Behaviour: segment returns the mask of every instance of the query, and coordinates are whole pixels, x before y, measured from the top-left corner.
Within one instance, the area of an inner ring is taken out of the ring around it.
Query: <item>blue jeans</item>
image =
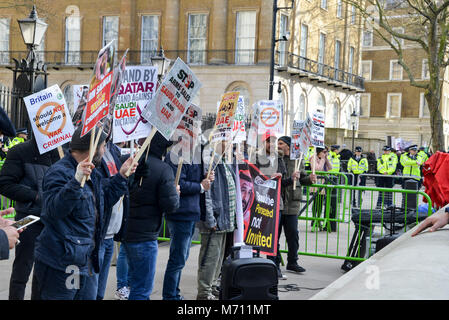
[[[158,250],[158,244],[156,239],[155,241],[139,242],[135,243],[129,242],[124,243],[128,258],[130,278],[130,294],[128,300],[149,300],[154,284],[154,279],[156,268],[156,262]]]
[[[195,228],[195,222],[191,221],[170,220],[166,219],[170,233],[171,240],[170,243],[170,250],[169,259],[167,263],[164,279],[163,286],[162,296],[164,300],[180,300],[181,298],[179,286],[181,277],[181,274],[189,255],[191,243]]]
[[[126,250],[124,245],[123,242],[120,246],[119,253],[117,259],[116,270],[117,286],[117,290],[122,288],[125,287],[130,287],[129,283],[130,281],[128,264]]]
[[[106,287],[107,283],[110,265],[112,258],[114,248],[114,244],[113,237],[109,239],[105,239],[102,244],[99,250],[99,254],[100,272],[98,276],[98,289],[96,299],[99,300],[103,300]]]
[[[73,269],[66,272],[55,269],[37,260],[35,262],[33,274],[33,285],[35,285],[35,291],[32,298],[34,300],[95,300],[95,296],[97,288],[95,285],[96,276],[80,275],[75,273]]]

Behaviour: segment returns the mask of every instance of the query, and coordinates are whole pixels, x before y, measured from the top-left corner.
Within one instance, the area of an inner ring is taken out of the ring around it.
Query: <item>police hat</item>
[[[17,136],[19,134],[23,134],[28,135],[28,132],[26,128],[19,128],[21,129],[17,129],[16,132]]]
[[[412,145],[408,147],[409,150],[413,150],[417,151],[418,150],[418,146],[416,145]]]
[[[391,151],[391,147],[387,146],[385,146],[381,149],[384,151]]]
[[[358,152],[362,152],[362,150],[363,152],[362,147],[358,146],[356,148],[355,146],[355,151]]]
[[[340,149],[340,146],[338,145],[331,145],[331,150],[336,150]]]

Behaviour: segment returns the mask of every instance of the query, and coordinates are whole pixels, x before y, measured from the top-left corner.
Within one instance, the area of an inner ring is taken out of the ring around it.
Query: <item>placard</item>
[[[213,130],[211,136],[211,142],[216,142],[225,140],[230,141],[233,137],[233,132],[235,116],[238,104],[239,92],[226,92],[222,97],[218,110],[216,119]]]

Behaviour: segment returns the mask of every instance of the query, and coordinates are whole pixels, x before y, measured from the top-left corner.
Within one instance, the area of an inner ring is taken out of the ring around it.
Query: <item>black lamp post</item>
[[[357,119],[358,116],[354,109],[351,115],[350,114],[352,125],[352,151],[354,154],[354,147],[355,131],[355,126]]]
[[[47,66],[41,62],[38,62],[35,52],[36,47],[40,44],[46,31],[48,26],[45,22],[38,18],[35,6],[34,5],[28,18],[18,20],[20,29],[24,42],[28,49],[28,53],[27,58],[20,61],[13,59],[15,66],[13,69],[13,88],[12,101],[13,109],[11,114],[13,123],[17,128],[26,127],[31,136],[31,128],[23,98],[24,97],[47,88]]]
[[[153,66],[157,66],[158,72],[158,80],[161,81],[162,77],[165,75],[168,70],[170,63],[171,60],[165,57],[163,48],[161,47],[160,51],[159,51],[158,55],[151,57],[151,61]]]
[[[291,6],[289,7],[278,7],[277,5],[277,1],[279,0],[273,0],[273,7],[272,30],[272,35],[271,48],[270,55],[271,53],[270,64],[270,69],[269,92],[269,100],[272,100],[273,98],[274,76],[274,68],[275,50],[275,46],[276,42],[281,41],[288,41],[288,38],[289,34],[288,32],[286,36],[285,34],[281,39],[275,39],[276,33],[277,16],[277,12],[278,10],[287,9],[293,9],[294,5],[294,0],[291,0]]]

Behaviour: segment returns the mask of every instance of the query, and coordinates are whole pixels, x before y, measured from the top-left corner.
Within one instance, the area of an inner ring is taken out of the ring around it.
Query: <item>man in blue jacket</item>
[[[195,223],[200,220],[201,212],[200,199],[200,195],[209,190],[214,178],[213,173],[207,178],[203,178],[202,165],[193,160],[193,164],[182,164],[181,174],[179,179],[180,191],[180,205],[178,210],[174,213],[166,215],[166,220],[170,234],[170,252],[167,264],[164,278],[162,296],[164,300],[182,300],[179,287],[182,271],[188,258],[192,239],[195,229]],[[178,162],[175,155],[169,153],[165,160],[172,168],[175,174],[177,170]]]
[[[98,291],[86,292],[90,288],[88,278],[99,271],[99,264],[98,253],[104,233],[105,223],[105,208],[111,208],[127,190],[127,179],[126,172],[131,166],[131,174],[135,171],[137,165],[132,165],[132,158],[128,159],[121,167],[119,173],[110,178],[103,178],[94,166],[99,166],[104,153],[106,134],[102,134],[92,163],[88,159],[91,132],[80,138],[81,126],[73,134],[69,152],[46,172],[43,182],[43,208],[41,217],[44,227],[36,243],[33,281],[36,286],[36,294],[32,299],[55,300],[95,299]],[[86,174],[91,176],[81,188],[81,181]]]

